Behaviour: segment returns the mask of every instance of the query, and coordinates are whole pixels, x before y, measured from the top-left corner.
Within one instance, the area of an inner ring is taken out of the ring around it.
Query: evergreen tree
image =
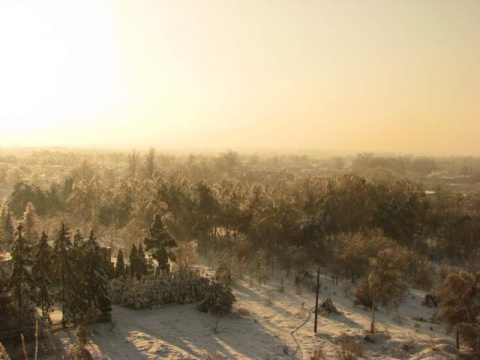
[[[142,277],[148,274],[148,270],[147,261],[143,247],[144,246],[140,243],[138,246],[138,270]]]
[[[77,230],[73,238],[73,246],[79,248],[82,246],[83,241],[83,237],[78,229]]]
[[[31,276],[28,268],[31,263],[29,251],[30,250],[23,235],[23,227],[20,222],[15,233],[16,237],[12,249],[11,256],[12,254],[12,272],[8,286],[9,289],[13,290],[13,294],[18,304],[18,308],[21,309],[22,307],[27,285],[32,285]]]
[[[106,263],[102,255],[93,230],[91,230],[89,238],[83,248],[84,262],[85,266],[83,275],[85,279],[86,300],[87,300],[89,309],[94,308],[100,309],[104,314],[112,310],[110,307],[111,303],[109,298],[107,286],[108,282],[106,271]]]
[[[35,236],[36,213],[36,210],[32,203],[33,202],[29,202],[23,215],[23,220],[24,232],[27,240],[31,243],[32,243]]]
[[[70,261],[70,254],[69,250],[71,246],[70,235],[68,230],[63,222],[62,222],[53,246],[52,255],[53,265],[54,271],[60,282],[61,286],[62,313],[62,324],[65,326],[67,322],[67,318],[66,311],[69,305],[67,295],[70,289],[75,285],[71,283],[73,271]]]
[[[39,290],[38,299],[42,312],[42,316],[45,320],[49,318],[48,314],[53,303],[49,293],[49,288],[51,285],[51,250],[48,244],[48,237],[44,231],[42,234],[37,245],[36,251],[34,255],[32,270],[32,277],[34,282]]]
[[[123,251],[120,249],[118,252],[116,261],[115,272],[115,277],[121,277],[125,275],[125,267]]]
[[[137,248],[135,244],[132,244],[132,245],[129,256],[129,268],[131,277],[136,276],[139,280],[141,277],[141,275],[138,270],[138,253]]]
[[[131,249],[129,258],[130,264],[129,270],[131,276],[135,276],[137,279],[141,279],[145,275],[148,273],[146,260],[144,250],[143,252],[143,247],[140,243],[138,247],[133,243]]]
[[[44,215],[46,210],[45,197],[45,193],[41,188],[29,183],[22,181],[15,183],[12,193],[9,198],[9,208],[17,218],[20,218],[23,214],[28,203],[31,202],[35,204],[38,215]]]
[[[73,238],[73,244],[69,250],[71,272],[68,278],[68,286],[66,294],[66,301],[68,305],[66,308],[67,313],[70,319],[76,322],[77,317],[83,319],[89,308],[87,297],[87,284],[85,276],[86,261],[85,250],[84,248],[86,244],[79,230],[77,230]],[[74,284],[74,287],[69,285]]]
[[[233,304],[236,300],[231,288],[229,285],[220,283],[213,281],[207,288],[205,292],[204,298],[201,303],[197,307],[197,309],[202,312],[209,312],[215,315],[222,316],[230,313],[232,309]]]
[[[2,205],[1,216],[1,221],[2,237],[1,242],[8,245],[12,244],[14,239],[14,233],[13,216],[6,205]]]
[[[146,247],[146,251],[150,251],[153,259],[155,259],[158,263],[158,269],[161,271],[169,272],[170,268],[169,264],[169,260],[175,260],[176,258],[171,248],[178,246],[175,240],[164,228],[160,216],[161,215],[157,214],[154,217],[153,222],[149,230],[149,237],[144,237],[144,243]]]
[[[77,230],[73,238],[73,243],[71,248],[69,251],[70,255],[71,265],[73,269],[77,270],[76,273],[77,279],[79,276],[81,277],[81,272],[83,259],[82,248],[84,245],[83,238],[79,230]],[[80,278],[79,281],[84,280]]]

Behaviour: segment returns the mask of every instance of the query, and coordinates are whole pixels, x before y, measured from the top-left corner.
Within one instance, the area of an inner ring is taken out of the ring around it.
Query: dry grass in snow
[[[310,359],[315,350],[326,359],[335,359],[347,356],[352,344],[357,345],[359,358],[374,359],[457,359],[453,338],[441,326],[430,322],[436,310],[421,306],[424,293],[412,289],[398,309],[387,309],[380,307],[376,314],[376,334],[372,343],[363,339],[370,326],[371,311],[354,305],[349,285],[335,285],[323,278],[320,299],[330,295],[341,315],[327,314],[319,316],[318,333],[313,333],[315,294],[309,290],[295,287],[292,279],[288,279],[282,292],[279,281],[270,281],[265,286],[248,279],[234,282],[233,288],[237,300],[234,314],[221,318],[198,312],[193,305],[178,305],[152,310],[132,310],[115,306],[112,314],[113,323],[90,326],[94,333],[92,341],[88,348],[96,359]],[[73,329],[56,333],[68,347],[73,343]]]

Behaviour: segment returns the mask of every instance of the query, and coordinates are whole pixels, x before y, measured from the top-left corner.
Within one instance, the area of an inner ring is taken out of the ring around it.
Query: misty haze
[[[0,3],[0,359],[371,359],[475,359],[480,357],[480,71],[480,1],[272,1],[166,1],[86,0],[76,3],[61,1],[5,0]]]

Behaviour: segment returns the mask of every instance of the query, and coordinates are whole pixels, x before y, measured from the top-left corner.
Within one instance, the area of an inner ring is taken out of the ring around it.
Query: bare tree
[[[133,153],[128,154],[128,162],[130,175],[132,178],[136,177],[139,159],[139,154],[135,149],[131,152]]]
[[[410,261],[408,251],[400,247],[384,249],[379,252],[376,258],[370,259],[371,263],[371,271],[357,290],[356,295],[356,303],[362,304],[367,306],[371,306],[372,312],[371,326],[370,330],[373,336],[375,330],[375,308],[380,304],[385,305],[391,302],[398,304],[401,302],[406,287],[402,283],[402,277],[404,274],[404,268],[407,267]]]
[[[442,307],[438,315],[439,319],[444,319],[447,323],[447,330],[455,330],[456,336],[456,344],[458,350],[460,348],[459,339],[461,334],[467,341],[471,336],[472,332],[480,333],[479,328],[478,316],[480,315],[480,273],[461,271],[463,272],[450,271],[443,280],[435,293]],[[478,352],[478,340],[470,343],[474,350]]]
[[[146,155],[145,164],[145,174],[147,179],[151,179],[155,171],[155,148],[151,147]]]
[[[36,219],[36,210],[32,203],[30,202],[29,202],[23,215],[23,223],[27,240],[31,243],[33,243],[33,239],[36,235],[35,231]]]

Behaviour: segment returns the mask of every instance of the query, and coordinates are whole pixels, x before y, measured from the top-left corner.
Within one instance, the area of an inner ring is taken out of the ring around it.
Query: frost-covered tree
[[[76,270],[74,275],[78,281],[84,281],[81,277],[81,271],[82,267],[83,257],[82,249],[84,245],[84,240],[79,230],[77,230],[73,238],[73,242],[71,247],[69,250],[70,262],[72,269]]]
[[[135,177],[137,174],[137,170],[140,156],[138,152],[135,149],[132,151],[133,152],[128,154],[128,163],[129,173],[132,178],[136,178]]]
[[[140,255],[136,245],[132,244],[129,257],[129,271],[131,276],[140,279],[143,277],[144,273],[143,269],[144,267],[143,263],[144,259],[142,259]]]
[[[409,254],[407,250],[398,246],[398,247],[386,249],[379,252],[376,258],[370,259],[371,263],[371,267],[370,272],[356,291],[356,302],[367,306],[371,306],[372,310],[371,329],[372,335],[375,330],[375,310],[378,305],[385,305],[392,302],[398,304],[402,301],[403,295],[405,291],[405,287],[402,283],[402,276],[404,273],[404,268],[409,266]]]
[[[106,272],[106,263],[102,255],[93,230],[91,230],[89,237],[82,250],[84,266],[83,269],[83,274],[85,286],[85,294],[89,309],[94,308],[100,309],[104,313],[111,311],[110,305],[111,304],[107,288],[108,280]]]
[[[115,271],[115,276],[116,278],[121,277],[125,275],[125,265],[123,251],[120,249],[119,249],[116,260]]]
[[[164,228],[161,218],[159,214],[155,214],[154,218],[149,230],[149,236],[144,238],[144,243],[146,247],[146,251],[148,251],[152,254],[152,258],[158,262],[158,269],[168,273],[170,269],[169,260],[175,260],[176,258],[172,248],[177,247],[177,244],[175,240]]]
[[[153,175],[155,171],[155,148],[151,147],[145,157],[145,167],[144,169],[145,173],[145,177],[148,179],[152,179]]]
[[[72,288],[77,284],[72,283],[73,273],[73,269],[70,260],[71,260],[70,253],[71,244],[69,231],[62,221],[60,228],[54,241],[54,244],[52,252],[53,270],[59,281],[61,286],[62,316],[62,323],[65,327],[67,320],[66,311],[69,306],[69,298],[67,296]]]
[[[14,239],[14,231],[13,214],[9,211],[7,206],[3,204],[1,211],[0,217],[1,223],[1,236],[2,234],[1,242],[8,245],[12,244]]]
[[[11,254],[12,256],[12,272],[8,286],[13,292],[13,294],[17,302],[18,308],[22,308],[24,299],[27,292],[27,286],[32,286],[32,278],[30,272],[31,259],[30,258],[30,249],[23,235],[23,225],[20,223],[15,234],[15,240],[13,245]]]
[[[83,319],[89,308],[87,297],[87,284],[85,276],[86,261],[85,252],[85,247],[86,243],[83,238],[83,237],[78,229],[73,238],[73,243],[69,250],[71,272],[68,278],[68,288],[66,294],[66,301],[68,305],[66,308],[67,314],[69,319],[75,322],[77,318]],[[69,286],[73,284],[75,286]]]
[[[233,304],[236,300],[231,288],[229,285],[213,281],[207,288],[202,302],[198,305],[197,309],[202,312],[209,312],[215,315],[223,316],[231,312]]]
[[[36,210],[32,203],[33,202],[29,202],[26,207],[25,211],[23,215],[23,219],[24,233],[27,240],[31,243],[33,242],[33,239],[35,235],[36,215]]]
[[[458,350],[460,345],[459,339],[461,334],[464,338],[469,339],[473,328],[480,335],[479,322],[478,318],[480,315],[480,273],[472,272],[463,272],[450,271],[440,284],[435,293],[439,301],[441,308],[438,317],[446,321],[448,331],[455,330],[456,336],[456,345]],[[477,347],[477,351],[479,346],[477,338],[477,342],[473,342],[472,347]]]
[[[48,237],[44,231],[42,234],[36,247],[36,251],[33,258],[32,275],[33,280],[38,290],[38,300],[42,313],[42,317],[47,320],[49,316],[48,314],[51,309],[53,302],[50,295],[49,288],[52,283],[51,279],[52,273],[51,264],[51,249],[48,243]]]
[[[142,277],[148,274],[148,270],[147,261],[143,247],[142,243],[139,243],[138,248],[138,268],[140,273]]]
[[[129,257],[129,268],[130,274],[132,277],[137,276],[137,269],[138,257],[138,253],[136,245],[133,243],[130,250]]]

